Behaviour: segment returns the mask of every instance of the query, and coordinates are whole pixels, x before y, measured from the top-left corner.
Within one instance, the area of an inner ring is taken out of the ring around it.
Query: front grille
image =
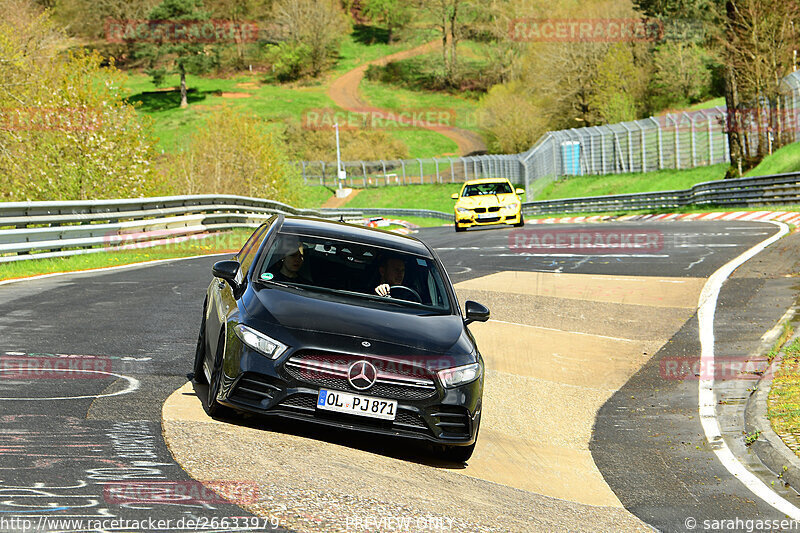
[[[265,400],[271,400],[275,392],[279,390],[279,387],[268,382],[270,378],[258,374],[250,373],[245,373],[237,384],[231,396],[231,400],[252,404],[259,404]]]
[[[473,210],[477,213],[482,213],[491,212],[489,213],[497,212],[501,209],[498,205],[493,207],[485,208],[476,208]]]
[[[436,387],[427,370],[413,365],[399,365],[395,362],[344,354],[299,353],[289,359],[284,365],[285,371],[296,380],[321,388],[329,388],[362,394],[395,399],[420,400],[432,397],[436,394]],[[370,360],[378,369],[377,382],[368,390],[358,390],[351,386],[347,378],[347,374],[350,364],[360,360]]]
[[[499,221],[501,217],[487,217],[485,218],[481,218],[476,220],[476,222],[480,223],[484,223],[495,222]]]
[[[470,420],[469,414],[465,408],[454,406],[441,405],[436,407],[431,411],[431,415],[434,419],[434,425],[440,429],[443,437],[460,437],[469,436]]]
[[[411,429],[428,429],[422,418],[417,414],[409,411],[399,410],[394,423],[395,426],[402,426]]]
[[[291,396],[280,403],[279,406],[305,411],[313,412],[316,408],[316,404],[317,400],[316,396],[307,394],[296,394]]]

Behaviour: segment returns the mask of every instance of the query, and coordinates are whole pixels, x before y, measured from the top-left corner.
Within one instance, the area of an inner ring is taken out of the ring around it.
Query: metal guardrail
[[[800,202],[800,172],[767,176],[711,181],[698,184],[689,189],[632,194],[574,198],[527,202],[523,203],[523,211],[525,215],[556,213],[597,212],[663,209],[672,209],[690,206],[721,206],[719,207],[782,205]]]
[[[361,212],[350,210],[324,210],[300,209],[275,201],[229,195],[200,195],[169,197],[111,200],[52,202],[0,202],[0,263],[30,259],[40,259],[106,251],[132,245],[142,247],[172,242],[189,237],[238,228],[255,228],[273,214],[279,213],[327,218],[362,218]]]
[[[275,201],[229,195],[198,195],[136,199],[54,202],[28,202],[0,203],[0,263],[32,259],[58,257],[112,250],[131,245],[142,247],[174,242],[191,237],[238,228],[254,228],[275,213],[348,220],[373,217],[421,217],[452,221],[453,214],[431,210],[390,208],[340,209],[300,209]],[[684,190],[539,201],[522,203],[525,215],[556,213],[597,212],[667,209],[704,205],[726,207],[779,205],[800,203],[800,172],[777,175],[705,182]]]

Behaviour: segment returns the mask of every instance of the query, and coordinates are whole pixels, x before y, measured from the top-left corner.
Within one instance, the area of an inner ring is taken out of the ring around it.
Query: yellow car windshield
[[[510,186],[507,182],[495,182],[493,183],[486,183],[467,185],[464,190],[463,195],[464,197],[485,195],[508,194],[513,192]]]

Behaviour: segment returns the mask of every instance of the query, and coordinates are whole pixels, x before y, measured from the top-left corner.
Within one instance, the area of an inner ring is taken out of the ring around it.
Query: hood
[[[460,197],[455,206],[469,209],[473,209],[476,207],[488,207],[504,205],[511,203],[519,203],[520,201],[514,193],[505,193],[507,194],[474,196],[466,197]]]
[[[425,315],[423,310],[402,307],[371,300],[330,294],[256,285],[245,296],[245,306],[252,326],[298,349],[311,349],[394,358],[414,355],[427,357],[450,356],[451,367],[475,361],[475,346],[459,315]]]

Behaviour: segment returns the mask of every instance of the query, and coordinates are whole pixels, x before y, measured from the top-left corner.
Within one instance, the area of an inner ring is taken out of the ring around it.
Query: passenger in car
[[[305,250],[302,244],[298,241],[292,241],[282,246],[283,253],[281,258],[276,265],[278,271],[274,273],[273,281],[283,282],[302,283],[308,284],[310,281],[300,274],[300,270],[303,266]]]

